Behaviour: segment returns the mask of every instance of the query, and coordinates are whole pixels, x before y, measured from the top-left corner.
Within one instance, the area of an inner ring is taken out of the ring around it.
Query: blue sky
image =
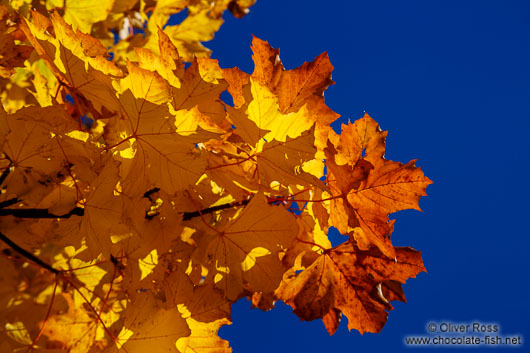
[[[409,281],[405,286],[408,304],[397,303],[381,333],[361,335],[355,331],[349,332],[344,321],[335,336],[329,337],[321,321],[301,322],[284,304],[269,312],[249,309],[250,303],[244,300],[234,305],[233,326],[222,328],[221,336],[229,340],[235,352],[318,352],[327,351],[360,352],[389,349],[396,353],[427,348],[406,348],[402,338],[413,335],[428,335],[425,328],[429,322],[471,323],[475,321],[498,324],[502,335],[518,335],[530,340],[530,299],[527,253],[530,248],[528,225],[530,150],[530,2],[521,0],[363,1],[258,0],[248,16],[238,21],[226,13],[226,22],[208,46],[223,67],[237,66],[250,73],[253,69],[250,47],[252,33],[281,49],[280,58],[289,70],[327,50],[334,68],[333,78],[336,82],[325,94],[327,105],[343,116],[339,122],[360,118],[366,110],[388,133],[386,158],[403,162],[418,158],[417,163],[434,182],[427,190],[429,196],[419,202],[424,212],[406,211],[393,215],[397,220],[392,238],[395,245],[410,246],[421,251],[428,271]],[[494,349],[482,346],[473,351],[490,351]],[[508,350],[514,352],[529,349],[527,344],[522,348]]]

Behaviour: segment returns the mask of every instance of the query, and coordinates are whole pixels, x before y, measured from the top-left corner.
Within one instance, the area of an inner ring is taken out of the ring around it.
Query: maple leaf
[[[279,50],[273,48],[266,42],[254,36],[252,44],[253,56],[255,68],[251,76],[259,84],[267,87],[278,96],[280,110],[285,114],[296,112],[305,105],[312,121],[322,125],[328,125],[340,116],[324,104],[323,92],[330,85],[334,83],[331,79],[332,66],[326,52],[315,58],[313,62],[305,63],[300,67],[292,70],[285,70],[279,58]]]
[[[74,0],[62,0],[64,1],[52,2],[47,2],[52,5],[47,10],[58,8],[64,9],[64,19],[68,24],[72,25],[74,29],[78,29],[84,33],[90,33],[93,24],[106,19],[113,6],[114,0],[87,0],[82,2]]]
[[[307,131],[297,138],[289,139],[284,143],[275,141],[264,144],[261,152],[257,153],[257,169],[261,180],[269,184],[274,181],[278,182],[282,185],[317,185],[324,189],[327,189],[322,182],[314,176],[304,171],[302,167],[303,164],[314,159],[316,150],[312,145],[313,140],[312,131]]]
[[[307,130],[315,123],[308,118],[308,112],[304,109],[296,113],[284,114],[279,110],[278,103],[278,99],[267,87],[256,84],[251,77],[251,93],[253,98],[248,107],[248,118],[256,123],[257,127],[261,129],[271,131],[262,137],[268,142],[274,139],[280,141],[285,142],[287,137],[295,138],[299,136],[302,132]]]
[[[274,290],[278,284],[285,269],[280,260],[280,254],[284,248],[288,247],[296,235],[298,227],[291,214],[280,208],[268,205],[264,196],[257,194],[240,215],[215,232],[205,230],[196,241],[198,245],[197,256],[211,271],[210,280],[214,281],[217,287],[223,290],[225,296],[231,300],[236,300],[246,287],[253,291],[269,292]]]
[[[27,21],[20,27],[41,58],[45,61],[61,83],[68,87],[68,93],[72,95],[78,104],[86,105],[85,110],[89,111],[92,104],[99,113],[104,105],[111,112],[116,110],[116,98],[107,75],[118,77],[123,75],[120,69],[104,57],[107,51],[100,42],[92,37],[79,32],[74,32],[68,24],[56,13],[52,13],[51,21],[37,12],[33,12],[33,22]],[[51,35],[48,30],[51,26],[54,30],[55,36]]]
[[[66,300],[67,306],[67,312],[56,314],[48,318],[48,323],[44,327],[43,334],[52,342],[55,347],[77,353],[88,352],[93,343],[96,335],[97,326],[93,324],[92,319],[89,314],[80,307],[75,305],[74,301],[70,295],[61,296]]]
[[[329,184],[333,198],[330,202],[330,225],[335,226],[342,234],[350,234],[358,244],[361,249],[365,250],[369,248],[371,244],[376,245],[386,256],[394,257],[394,251],[388,236],[393,232],[393,222],[389,221],[387,214],[410,208],[419,210],[418,202],[421,196],[425,196],[425,188],[432,183],[412,161],[404,165],[398,162],[386,161],[383,156],[386,133],[380,131],[379,126],[366,114],[362,119],[343,127],[344,133],[340,137],[340,149],[338,153],[330,142],[326,150]]]
[[[16,45],[14,35],[18,29],[14,26],[10,26],[11,21],[7,7],[0,5],[0,76],[7,78],[14,74],[15,72],[14,68],[23,66],[24,61],[27,59],[33,50],[32,46],[20,45]]]
[[[187,17],[177,26],[170,26],[164,30],[172,38],[185,60],[191,61],[193,57],[207,57],[210,51],[201,44],[201,42],[213,39],[214,33],[219,29],[223,22],[222,19],[212,14],[208,5],[189,8],[190,11]]]
[[[247,102],[239,108],[227,107],[229,118],[235,126],[233,133],[243,139],[251,149],[242,149],[243,153],[233,157],[239,159],[238,164],[245,161],[256,162],[250,167],[242,165],[252,172],[259,181],[270,185],[273,181],[286,187],[300,185],[315,185],[327,189],[319,179],[322,175],[314,176],[303,169],[303,165],[308,162],[314,161],[317,151],[314,145],[313,121],[309,119],[305,107],[296,113],[283,114],[279,109],[276,96],[265,87],[255,83],[250,79],[250,92],[245,99],[250,99],[250,103]],[[224,168],[223,164],[229,166],[235,162],[215,162],[211,164],[211,169]]]
[[[343,313],[348,319],[350,328],[365,332],[380,332],[394,300],[405,301],[402,283],[424,270],[419,252],[409,248],[394,248],[389,238],[394,226],[388,215],[403,209],[419,209],[419,200],[431,182],[413,162],[403,164],[384,159],[386,133],[367,115],[353,124],[343,125],[340,136],[328,125],[339,116],[325,105],[324,92],[331,84],[332,67],[326,52],[295,69],[287,70],[279,59],[279,51],[254,36],[252,43],[254,70],[251,75],[236,68],[222,69],[200,42],[211,39],[223,21],[222,14],[227,9],[236,17],[242,17],[255,0],[179,1],[89,1],[56,0],[40,3],[10,2],[8,7],[0,6],[0,74],[10,78],[0,80],[0,187],[1,264],[9,274],[0,276],[6,285],[0,292],[0,350],[68,350],[72,352],[143,352],[151,350],[174,352],[232,352],[228,342],[218,336],[219,328],[231,324],[231,304],[248,295],[254,307],[269,310],[279,298],[289,304],[303,320],[322,319],[330,335],[336,331]],[[332,248],[327,233],[331,225],[349,237],[343,244]],[[172,15],[187,10],[187,17],[178,25],[165,26]],[[225,90],[232,94],[233,106],[220,100]],[[122,39],[115,44],[111,31]],[[44,7],[57,10],[45,14]]]
[[[181,190],[193,183],[199,178],[206,165],[206,160],[196,146],[199,142],[204,142],[218,135],[205,131],[191,131],[186,134],[177,132],[174,117],[170,115],[167,106],[150,103],[146,98],[136,98],[129,89],[119,98],[122,106],[121,116],[115,119],[107,135],[114,150],[120,151],[122,164],[121,172],[124,187],[131,192],[139,194],[150,188],[152,184],[158,186],[171,193]],[[187,118],[194,119],[193,114],[186,114]],[[179,114],[187,113],[180,110]]]
[[[194,288],[193,293],[185,305],[179,305],[179,309],[186,321],[191,331],[190,336],[181,338],[177,341],[177,347],[181,353],[190,352],[212,352],[227,353],[232,351],[227,341],[218,337],[217,332],[221,326],[231,324],[230,315],[230,308],[221,292],[217,290],[210,285],[199,285]]]
[[[277,84],[284,68],[279,58],[279,49],[274,49],[265,41],[253,36],[253,39],[251,48],[253,52],[252,58],[255,66],[254,71],[251,76],[259,83],[264,86],[271,88],[275,87]]]
[[[310,63],[305,63],[298,68],[283,72],[278,83],[279,101],[280,108],[282,112],[298,111],[313,94],[316,97],[322,97],[325,89],[334,83],[331,79],[331,74],[333,67],[330,62],[327,53],[323,53]]]
[[[229,346],[228,341],[221,339],[217,334],[219,328],[223,325],[230,323],[226,320],[222,320],[206,323],[202,323],[189,318],[186,321],[191,330],[190,336],[178,339],[177,343],[177,347],[181,353],[229,353],[233,351]]]
[[[41,121],[50,116],[57,116],[62,110],[57,107],[51,107],[39,109],[35,107],[27,107],[10,116],[5,116],[7,123],[6,130],[10,131],[6,138],[2,151],[5,157],[2,162],[2,170],[14,169],[13,173],[9,176],[10,180],[7,190],[8,195],[26,196],[27,201],[38,203],[44,196],[52,178],[64,168],[64,158],[60,155],[56,139],[52,138],[50,126],[39,121],[37,113],[40,114]]]
[[[224,70],[225,77],[229,85],[228,90],[231,94],[235,105],[239,108],[246,102],[250,119],[255,122],[260,129],[274,131],[264,137],[269,140],[274,138],[284,142],[286,136],[294,137],[299,136],[301,132],[307,130],[315,123],[324,126],[337,119],[339,115],[330,110],[324,103],[323,92],[330,85],[334,83],[331,79],[331,72],[333,68],[326,53],[321,54],[312,63],[304,63],[301,67],[291,70],[285,70],[279,58],[279,50],[272,48],[268,43],[253,36],[252,51],[253,49],[254,72],[250,76],[236,68]],[[250,85],[250,94],[245,92],[246,85]]]
[[[150,50],[142,48],[134,48],[141,68],[152,71],[156,71],[159,75],[167,81],[170,86],[180,88],[182,79],[184,75],[184,66],[177,49],[171,41],[167,34],[158,27],[158,40],[160,55],[157,55]]]
[[[248,85],[249,81],[250,75],[242,71],[237,68],[233,68],[229,69],[223,69],[223,75],[228,84],[227,91],[231,94],[234,105],[237,108],[241,107],[248,99],[244,97],[243,92],[244,86]]]
[[[233,13],[237,13],[236,17],[241,17],[256,0],[234,1],[219,0],[208,2],[202,2],[183,0],[177,1],[158,1],[155,6],[147,22],[147,30],[152,33],[156,33],[157,29],[164,27],[167,23],[171,15],[179,13],[187,9],[187,15],[182,22],[177,25],[170,25],[163,29],[177,48],[181,56],[187,61],[193,61],[193,57],[205,57],[209,56],[210,50],[204,47],[201,43],[213,39],[215,31],[218,31],[223,22],[222,15],[227,8]],[[152,50],[158,54],[157,39],[153,37],[148,40],[144,47]]]
[[[187,323],[181,316],[179,312],[175,307],[167,309],[149,293],[136,299],[134,305],[129,305],[127,310],[123,315],[124,328],[122,331],[122,338],[117,341],[118,346],[125,352],[133,353],[136,352],[145,352],[151,350],[171,352],[179,352],[176,346],[177,340],[182,337],[187,337],[190,333]]]
[[[326,251],[310,266],[291,279],[286,281],[277,292],[277,296],[293,307],[294,313],[304,320],[322,319],[331,335],[337,328],[340,317],[337,313],[342,312],[348,319],[348,329],[357,329],[360,333],[369,332],[379,332],[385,323],[388,315],[387,310],[392,310],[392,306],[382,293],[382,286],[386,283],[403,283],[410,278],[425,270],[422,263],[420,253],[410,248],[395,248],[396,259],[390,259],[374,248],[367,251],[360,250],[350,243],[346,243]]]
[[[62,239],[69,244],[74,244],[78,247],[86,242],[88,253],[92,258],[96,258],[99,254],[103,253],[107,256],[111,245],[111,239],[110,237],[112,229],[117,226],[121,218],[123,198],[114,195],[114,191],[118,182],[118,163],[109,161],[95,180],[91,183],[91,187],[86,197],[82,202],[84,209],[84,213],[82,218],[72,218],[59,223],[63,234],[68,234],[68,238]]]
[[[226,89],[226,84],[222,78],[222,72],[216,60],[206,59],[199,60],[195,60],[187,70],[182,78],[182,83],[180,87],[172,87],[171,91],[172,99],[172,106],[174,110],[189,109],[196,107],[202,113],[210,117],[216,124],[220,124],[225,116],[225,111],[220,99],[220,94]]]

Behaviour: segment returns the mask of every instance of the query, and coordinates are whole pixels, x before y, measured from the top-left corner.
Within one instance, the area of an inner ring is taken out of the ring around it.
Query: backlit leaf
[[[402,284],[424,270],[419,251],[393,246],[390,238],[395,224],[388,214],[407,209],[420,210],[419,200],[431,182],[412,161],[405,164],[384,159],[386,133],[367,115],[335,132],[330,124],[340,116],[325,104],[324,93],[331,84],[332,65],[326,52],[295,69],[285,68],[279,58],[279,51],[255,36],[252,41],[254,72],[246,73],[237,68],[222,69],[202,43],[211,40],[223,22],[226,9],[236,18],[243,17],[256,0],[171,1],[135,0],[76,1],[72,0],[24,0],[3,2],[0,8],[0,257],[0,328],[0,351],[137,353],[141,352],[232,352],[229,343],[218,336],[220,327],[231,324],[231,305],[246,296],[255,308],[270,310],[278,299],[288,303],[302,320],[322,319],[330,335],[338,329],[342,316],[348,319],[348,327],[363,332],[379,332],[385,323],[393,300],[406,301]],[[333,248],[327,234],[333,226],[344,235],[344,243]]]
[[[387,299],[379,295],[380,287],[384,281],[395,281],[401,283],[425,270],[422,263],[420,253],[408,248],[396,248],[396,260],[387,258],[377,250],[363,251],[348,244],[343,244],[324,253],[310,266],[285,284],[278,292],[279,298],[285,301],[293,307],[295,313],[303,320],[312,320],[318,318],[322,318],[331,334],[336,330],[338,318],[337,310],[341,311],[348,319],[348,329],[357,329],[360,333],[369,332],[380,332],[388,316],[387,310],[393,310]]]
[[[285,269],[282,264],[279,256],[283,248],[287,248],[296,235],[298,227],[291,214],[279,207],[268,205],[263,196],[258,194],[253,199],[238,218],[230,222],[216,233],[205,231],[197,241],[202,251],[198,252],[206,266],[212,271],[210,275],[218,288],[222,289],[226,297],[231,300],[237,299],[247,285],[252,291],[260,291],[269,292],[274,290],[278,284]],[[248,266],[251,261],[254,266]]]

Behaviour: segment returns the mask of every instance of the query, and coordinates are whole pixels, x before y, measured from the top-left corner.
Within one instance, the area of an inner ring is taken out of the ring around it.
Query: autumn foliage
[[[363,332],[380,332],[395,301],[406,301],[401,284],[425,270],[419,251],[391,245],[394,222],[388,215],[403,209],[419,209],[418,202],[431,182],[412,161],[405,164],[384,159],[386,133],[367,115],[342,127],[339,135],[329,127],[339,116],[325,105],[323,92],[332,83],[332,65],[325,53],[295,69],[286,70],[279,59],[279,51],[257,37],[252,40],[254,70],[250,75],[236,68],[222,69],[200,42],[212,39],[226,8],[237,17],[243,16],[254,0],[96,1],[51,0],[45,1],[10,1],[0,8],[0,182],[1,277],[0,300],[0,351],[87,352],[230,352],[229,343],[216,335],[221,326],[230,324],[231,304],[247,296],[254,306],[268,311],[278,299],[290,305],[302,320],[322,319],[330,335],[336,331],[343,314],[350,328]],[[326,236],[332,226],[345,236],[343,244],[333,247]],[[164,27],[171,15],[187,9],[187,18],[179,24]],[[227,90],[233,102],[224,103],[219,96]]]

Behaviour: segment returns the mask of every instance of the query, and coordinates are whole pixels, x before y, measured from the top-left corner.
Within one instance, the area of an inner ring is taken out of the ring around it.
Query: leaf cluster
[[[326,53],[293,70],[284,69],[277,50],[256,37],[252,43],[254,70],[250,75],[237,68],[222,69],[202,45],[219,28],[225,8],[240,18],[255,1],[72,1],[11,1],[9,7],[0,6],[0,90],[2,101],[0,113],[0,235],[1,241],[0,351],[140,352],[151,351],[190,352],[230,352],[229,343],[216,335],[221,326],[230,324],[231,304],[247,296],[255,307],[270,310],[278,299],[288,303],[302,320],[322,319],[330,335],[336,331],[342,315],[348,318],[348,327],[362,332],[379,332],[385,324],[393,300],[405,301],[402,284],[424,270],[420,253],[410,248],[394,247],[390,239],[394,224],[388,215],[402,209],[419,209],[418,202],[431,182],[412,161],[405,164],[384,159],[386,133],[367,115],[335,132],[329,127],[339,116],[324,103],[324,92],[331,83],[332,66]],[[333,226],[344,236],[344,244],[333,247],[326,235]],[[188,17],[178,25],[165,27],[170,16],[186,9]],[[222,92],[230,93],[232,104],[220,100]],[[122,40],[115,43],[111,31]]]

